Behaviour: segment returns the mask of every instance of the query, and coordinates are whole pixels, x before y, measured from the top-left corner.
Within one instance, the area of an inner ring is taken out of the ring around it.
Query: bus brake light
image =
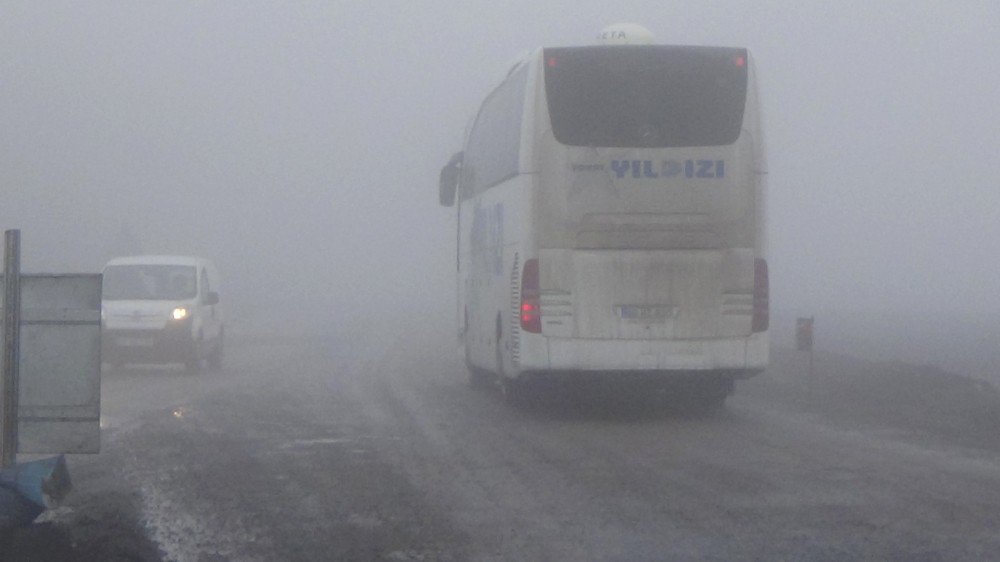
[[[532,333],[541,333],[540,290],[538,259],[531,259],[525,261],[522,273],[521,287],[520,318],[521,330]]]

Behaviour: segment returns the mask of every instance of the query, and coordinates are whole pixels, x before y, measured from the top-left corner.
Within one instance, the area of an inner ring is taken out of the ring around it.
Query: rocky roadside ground
[[[772,365],[766,373],[739,384],[737,392],[773,402],[776,406],[814,413],[839,424],[892,430],[916,440],[929,440],[994,451],[1000,450],[1000,388],[987,381],[998,380],[995,373],[979,373],[977,378],[955,374],[930,365],[913,365],[897,362],[873,362],[844,356],[821,353],[814,355],[813,376],[809,377],[808,354],[785,349],[772,350]]]

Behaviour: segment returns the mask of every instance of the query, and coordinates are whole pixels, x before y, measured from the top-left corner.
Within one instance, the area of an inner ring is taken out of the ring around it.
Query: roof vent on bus
[[[598,36],[598,40],[600,44],[609,45],[647,45],[655,43],[654,35],[646,28],[640,25],[632,23],[617,23],[608,26],[603,29]]]

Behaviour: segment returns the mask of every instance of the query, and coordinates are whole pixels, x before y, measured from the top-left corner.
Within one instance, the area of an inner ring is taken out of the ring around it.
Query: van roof
[[[189,265],[193,266],[202,265],[209,265],[210,263],[207,259],[191,256],[163,255],[141,255],[137,256],[120,257],[112,259],[105,266],[120,265]]]

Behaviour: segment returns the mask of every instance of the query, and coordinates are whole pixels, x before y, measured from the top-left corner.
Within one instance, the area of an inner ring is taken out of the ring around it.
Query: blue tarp
[[[60,456],[20,463],[4,469],[0,469],[0,529],[29,524],[42,512],[53,503],[62,499],[72,488],[64,456]]]

